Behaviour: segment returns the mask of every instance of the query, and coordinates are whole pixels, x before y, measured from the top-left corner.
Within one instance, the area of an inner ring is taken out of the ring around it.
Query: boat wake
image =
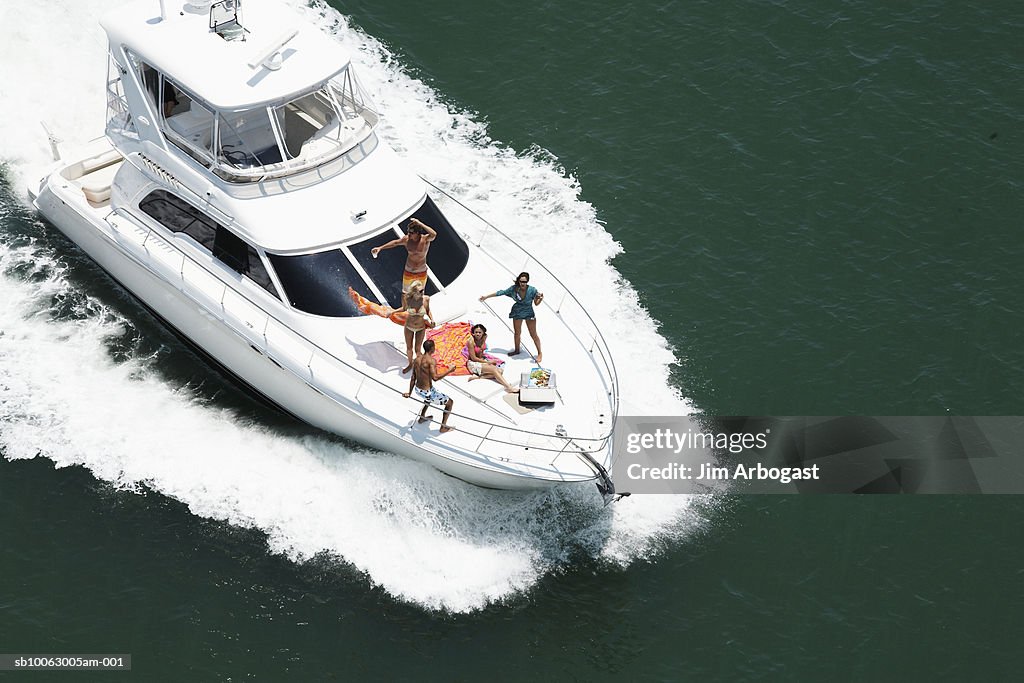
[[[265,532],[271,549],[298,561],[327,556],[362,573],[392,596],[433,609],[468,612],[529,590],[542,577],[585,557],[620,568],[653,556],[700,525],[688,500],[670,496],[636,496],[604,508],[593,484],[535,493],[484,491],[402,457],[362,449],[316,431],[275,429],[240,416],[240,410],[165,372],[138,327],[149,320],[124,309],[109,286],[95,288],[89,283],[110,281],[16,199],[50,159],[38,112],[54,112],[50,127],[63,140],[84,140],[99,135],[104,106],[105,44],[96,18],[121,0],[82,0],[69,6],[52,2],[6,5],[0,10],[0,39],[20,61],[4,88],[4,101],[20,103],[0,121],[2,192],[0,202],[0,450],[8,460],[45,456],[61,467],[81,464],[102,480],[131,491],[148,488],[183,502],[197,515]],[[464,112],[452,112],[429,87],[407,75],[381,43],[357,30],[332,8],[293,3],[350,48],[366,89],[390,116],[378,131],[421,173],[460,197],[537,253],[559,253],[556,275],[578,285],[581,300],[603,327],[620,371],[623,414],[674,414],[689,408],[666,378],[674,355],[630,287],[608,263],[620,247],[597,222],[594,208],[579,199],[579,185],[543,152],[518,154],[489,140],[484,126]],[[67,46],[58,64],[47,45]],[[51,40],[33,39],[44,28]]]

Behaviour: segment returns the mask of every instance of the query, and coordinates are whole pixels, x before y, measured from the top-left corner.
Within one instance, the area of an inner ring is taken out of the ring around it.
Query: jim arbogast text
[[[749,465],[739,464],[732,468],[704,463],[694,466],[672,463],[656,467],[651,467],[633,463],[627,467],[627,477],[634,480],[714,480],[718,481],[729,480],[765,480],[776,481],[783,484],[798,480],[818,480],[820,476],[820,468],[817,464],[807,467],[766,467],[761,464]]]

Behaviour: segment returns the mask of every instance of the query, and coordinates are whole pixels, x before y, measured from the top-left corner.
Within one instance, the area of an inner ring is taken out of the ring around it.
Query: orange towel
[[[402,289],[403,293],[408,293],[414,283],[419,283],[421,289],[426,289],[428,271],[411,272],[407,270],[403,270]]]
[[[359,311],[365,315],[379,315],[377,316],[388,318],[397,324],[404,326],[406,322],[407,314],[403,311],[378,304],[371,301],[359,295],[353,288],[349,287],[348,292]]]
[[[450,374],[455,376],[471,374],[466,365],[466,357],[462,354],[462,350],[471,334],[471,324],[467,322],[456,322],[454,323],[446,323],[436,328],[427,331],[426,338],[434,340],[435,346],[434,357],[438,366],[438,372],[442,372],[451,366],[457,368]]]

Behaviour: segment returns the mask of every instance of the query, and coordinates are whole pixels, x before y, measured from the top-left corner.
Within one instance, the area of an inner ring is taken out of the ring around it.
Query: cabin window
[[[209,166],[213,161],[214,115],[212,111],[191,97],[182,89],[169,79],[163,79],[165,133],[169,139],[205,166]]]
[[[361,117],[374,126],[377,121],[379,115],[374,111],[371,103],[365,94],[353,69],[349,67],[333,79],[329,85],[334,99],[342,109],[343,118],[350,119]]]
[[[156,190],[141,201],[139,206],[142,211],[173,232],[186,234],[210,252],[215,257],[234,271],[247,277],[277,299],[278,295],[267,270],[256,249],[227,229],[180,198],[162,190]]]
[[[362,145],[371,145],[354,154],[353,163],[364,157],[377,142],[372,134],[379,119],[349,65],[325,83],[286,102],[276,101],[250,109],[235,111],[217,111],[204,103],[133,53],[127,52],[130,61],[135,67],[160,127],[168,140],[220,177],[230,182],[257,182],[269,177],[282,177],[318,167]]]
[[[155,68],[133,57],[138,64],[143,85],[153,107],[158,114],[164,118],[168,118],[183,111],[187,111],[191,98],[184,96],[180,89]]]
[[[277,297],[276,291],[264,264],[255,248],[244,241],[226,228],[218,226],[214,241],[213,255],[238,273],[246,276],[267,291]]]
[[[218,113],[219,144],[215,150],[218,163],[213,172],[231,182],[259,181],[266,177],[283,176],[314,168],[347,152],[370,138],[379,117],[368,104],[349,66],[322,86],[284,102],[277,102],[247,110]]]
[[[340,142],[342,128],[338,123],[338,116],[325,90],[319,90],[272,109],[284,143],[286,159],[294,159],[300,157],[304,151],[309,152],[314,141],[324,140],[324,146],[337,146]]]
[[[175,82],[129,52],[129,58],[137,66],[144,88],[154,112],[162,123],[161,127],[167,139],[206,167],[213,165],[213,145],[215,138],[215,116],[211,109],[203,105]]]
[[[237,169],[249,169],[278,163],[283,160],[268,114],[268,108],[263,108],[234,112],[221,112],[219,116],[219,127],[220,143],[218,149],[218,161]]]
[[[140,209],[162,225],[173,232],[186,234],[207,250],[212,252],[217,225],[212,219],[179,198],[162,190],[155,190],[140,202]]]
[[[364,295],[368,292],[368,288],[343,251],[338,248],[314,254],[291,256],[267,254],[282,286],[287,299],[294,308],[310,314],[331,317],[354,317],[361,314],[348,294],[349,287]]]

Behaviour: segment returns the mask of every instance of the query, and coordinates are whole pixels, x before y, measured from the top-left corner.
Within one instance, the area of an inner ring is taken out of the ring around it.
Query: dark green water
[[[935,1],[901,9],[874,2],[786,3],[666,3],[639,8],[561,2],[494,10],[458,1],[447,8],[401,9],[402,21],[414,15],[409,31],[373,3],[352,4],[352,11],[375,36],[394,30],[392,41],[446,95],[481,112],[494,136],[522,149],[534,143],[550,151],[580,180],[583,198],[591,201],[625,251],[615,267],[634,284],[680,352],[679,382],[700,407],[727,413],[978,414],[1016,412],[1024,385],[1019,265],[1024,253],[1018,230],[1023,211],[1021,58],[1016,39],[1024,21],[1012,2],[973,7]]]
[[[664,3],[639,7],[576,1],[500,7],[458,0],[439,6],[349,2],[335,5],[455,108],[486,122],[488,134],[524,156],[550,154],[579,182],[580,194],[624,251],[612,262],[657,320],[679,359],[670,381],[698,407],[716,414],[1019,414],[1024,387],[1024,314],[1020,308],[1024,161],[1023,18],[1016,4],[921,3],[905,8],[882,3]],[[359,572],[322,557],[298,564],[271,550],[264,531],[210,520],[162,493],[117,491],[78,466],[55,470],[48,458],[0,462],[0,652],[131,652],[138,680],[332,680],[392,678],[438,680],[682,680],[704,677],[731,680],[1011,680],[1019,676],[1024,557],[1018,525],[1024,506],[1020,497],[745,497],[721,501],[697,511],[693,533],[665,534],[652,553],[624,567],[581,553],[565,558],[526,590],[467,614],[447,614],[394,598]],[[8,245],[37,244],[69,266],[68,279],[132,321],[143,337],[111,344],[129,357],[154,353],[172,361],[169,381],[192,385],[216,408],[274,420],[203,369],[191,371],[186,353],[65,245],[4,197],[2,241]],[[6,410],[0,430],[22,430],[18,410]],[[29,268],[5,276],[32,279]]]

